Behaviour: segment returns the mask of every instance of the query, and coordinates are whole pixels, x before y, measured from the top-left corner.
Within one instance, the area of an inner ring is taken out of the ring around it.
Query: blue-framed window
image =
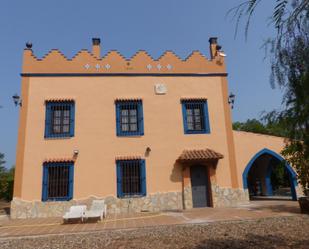
[[[117,174],[117,195],[119,198],[126,197],[135,197],[146,196],[146,178],[145,159],[140,159],[136,160],[116,160]]]
[[[184,133],[187,134],[201,134],[210,133],[210,128],[208,110],[207,100],[196,100],[192,99],[194,100],[183,100],[181,101],[182,105],[183,119],[184,127]]]
[[[140,136],[144,135],[144,130],[143,111],[142,100],[130,100],[128,101],[117,101],[115,102],[116,106],[116,124],[117,136]]]
[[[74,135],[75,103],[72,101],[59,102],[49,101],[46,103],[46,107],[45,130],[45,138],[60,137],[73,137]]]
[[[74,170],[74,166],[73,162],[51,162],[43,164],[43,182],[42,197],[42,201],[67,201],[73,199],[73,190]]]

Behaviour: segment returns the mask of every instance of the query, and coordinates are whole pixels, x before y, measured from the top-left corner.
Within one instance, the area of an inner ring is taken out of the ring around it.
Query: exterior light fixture
[[[222,57],[226,57],[227,55],[225,53],[221,52],[219,52],[219,55]]]
[[[17,94],[16,94],[12,96],[12,98],[14,102],[15,106],[19,106],[17,105],[22,106],[22,101],[19,95]]]
[[[235,96],[236,98],[235,94],[231,93],[230,94],[228,98],[228,102],[231,106],[231,109],[233,109],[235,100]]]
[[[151,152],[151,148],[149,147],[147,147],[145,152],[145,156],[149,156],[150,152]]]
[[[73,160],[76,160],[79,154],[79,150],[75,149],[74,151],[73,149]]]

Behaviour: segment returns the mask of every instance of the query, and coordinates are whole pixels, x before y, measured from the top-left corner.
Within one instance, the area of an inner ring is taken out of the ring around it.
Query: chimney
[[[212,37],[209,39],[210,47],[210,53],[211,59],[214,59],[217,54],[218,47],[216,46],[218,46],[217,41],[218,38],[216,37]]]
[[[102,58],[101,57],[100,48],[100,38],[92,38],[92,54],[98,59]]]

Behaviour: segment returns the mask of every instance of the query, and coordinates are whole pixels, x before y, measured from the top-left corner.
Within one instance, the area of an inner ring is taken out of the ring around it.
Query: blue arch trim
[[[266,148],[265,148],[260,151],[250,160],[245,169],[242,175],[243,181],[243,185],[244,189],[247,189],[248,188],[248,184],[247,180],[249,172],[253,164],[257,158],[264,154],[268,154],[272,156],[281,161],[283,161],[285,160],[282,156],[275,152]],[[291,183],[292,187],[291,185],[292,196],[293,200],[297,200],[296,192],[295,188],[297,185],[297,175],[291,166],[287,163],[286,162],[285,166],[289,174],[290,179]]]

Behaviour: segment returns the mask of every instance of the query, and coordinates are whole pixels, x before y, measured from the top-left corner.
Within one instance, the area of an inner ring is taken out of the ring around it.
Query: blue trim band
[[[101,77],[99,76],[108,77],[126,76],[137,77],[142,77],[146,76],[157,77],[226,77],[229,75],[226,73],[200,73],[202,74],[196,73],[21,73],[20,75],[23,77]]]

